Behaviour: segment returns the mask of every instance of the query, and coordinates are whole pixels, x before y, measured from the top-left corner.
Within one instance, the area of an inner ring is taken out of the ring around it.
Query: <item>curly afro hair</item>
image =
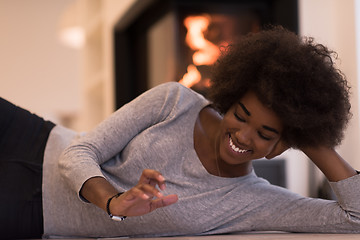
[[[209,92],[209,98],[217,109],[223,114],[248,91],[253,91],[264,105],[273,110],[282,121],[284,128],[282,135],[282,140],[291,147],[296,148],[321,145],[333,147],[341,143],[344,130],[351,116],[350,109],[349,94],[350,88],[345,77],[332,61],[337,58],[337,54],[321,44],[315,43],[313,38],[300,37],[293,33],[279,26],[276,26],[258,33],[251,33],[241,38],[240,41],[227,47],[214,66],[212,82]]]

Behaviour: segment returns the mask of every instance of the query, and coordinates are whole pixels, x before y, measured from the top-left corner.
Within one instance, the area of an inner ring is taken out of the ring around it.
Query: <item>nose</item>
[[[240,144],[249,145],[251,143],[252,135],[252,130],[248,127],[244,127],[235,132],[235,135],[237,140]]]

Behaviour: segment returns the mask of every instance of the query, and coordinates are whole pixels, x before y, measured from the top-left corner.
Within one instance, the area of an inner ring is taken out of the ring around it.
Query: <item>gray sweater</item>
[[[60,126],[55,127],[50,135],[45,154],[43,185],[43,199],[45,236],[53,235],[83,237],[105,237],[126,236],[143,237],[185,235],[199,235],[246,231],[337,232],[360,233],[360,175],[331,184],[339,202],[307,198],[293,193],[285,189],[271,185],[265,180],[260,178],[253,172],[246,176],[235,178],[222,178],[209,174],[199,161],[193,146],[193,132],[196,119],[200,110],[210,103],[202,96],[176,83],[167,83],[150,90],[117,111],[95,129],[83,136]],[[84,182],[93,176],[103,176],[120,191],[125,191],[135,186],[144,168],[156,169],[161,172],[167,180],[167,188],[164,194],[178,194],[179,202],[140,217],[130,217],[122,222],[113,222],[103,210],[81,199],[79,192]]]

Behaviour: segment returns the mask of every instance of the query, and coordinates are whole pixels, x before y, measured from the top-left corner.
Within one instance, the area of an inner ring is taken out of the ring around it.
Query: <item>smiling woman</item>
[[[219,146],[229,146],[233,151],[228,151],[230,154],[235,152],[235,157],[243,156],[242,161],[247,160],[249,165],[251,160],[262,158],[270,154],[275,145],[279,142],[283,126],[281,121],[272,110],[264,106],[253,92],[247,92],[240,100],[240,102],[233,105],[224,116],[221,127],[221,133],[220,138],[225,140],[225,142],[221,141]]]
[[[215,168],[213,165],[213,170],[207,170],[214,173],[214,169],[218,170],[218,175],[225,177],[237,177],[249,174],[252,170],[251,160],[263,158],[269,155],[280,140],[282,129],[282,123],[275,113],[269,108],[264,106],[253,92],[248,92],[238,101],[236,101],[223,117],[217,117],[218,125],[208,124],[204,121],[200,121],[194,128],[213,129],[218,129],[213,138],[216,143],[215,150],[215,162],[211,156],[203,156],[201,152],[211,152],[212,147],[210,143],[208,151],[198,151],[198,155],[204,166],[212,166],[211,162],[216,163]],[[197,132],[195,131],[194,138],[197,139]],[[200,143],[198,148],[205,147]],[[199,113],[206,115],[206,111]],[[201,119],[212,117],[212,115],[208,114],[210,116]]]
[[[332,147],[339,144],[342,139],[344,130],[350,117],[349,87],[344,76],[333,62],[333,57],[336,57],[336,53],[321,44],[316,43],[312,38],[302,38],[275,27],[272,31],[266,31],[261,34],[249,34],[238,43],[231,46],[225,51],[215,67],[210,97],[214,102],[219,110],[224,113],[229,109],[231,105],[249,90],[253,91],[264,105],[271,108],[281,120],[284,126],[283,140],[291,147],[299,147],[319,145],[326,145]]]
[[[47,131],[49,135],[42,155],[37,160],[44,166],[37,175],[43,177],[42,211],[44,218],[44,236],[89,237],[143,237],[216,234],[236,232],[261,231],[315,232],[342,233],[360,233],[360,175],[333,149],[339,142],[349,117],[348,87],[345,79],[333,65],[327,48],[308,39],[303,39],[279,26],[256,34],[250,34],[228,49],[215,66],[210,100],[178,83],[165,83],[151,89],[119,109],[93,130],[85,134],[80,134],[60,126],[55,126]],[[270,158],[277,156],[290,147],[300,149],[315,163],[328,179],[339,201],[329,201],[304,197],[273,185],[256,175],[252,167],[252,160],[265,157]],[[11,157],[18,154],[1,145],[0,150]],[[22,137],[21,132],[11,131],[8,135],[15,139]],[[8,236],[18,236],[17,227],[12,227]],[[15,174],[2,169],[2,176]],[[3,191],[1,196],[10,196],[10,192]],[[24,166],[27,159],[19,160]],[[24,227],[20,220],[16,226]],[[30,117],[24,117],[25,122],[30,121]],[[8,182],[3,180],[1,183],[7,186]],[[6,163],[7,157],[0,160]]]

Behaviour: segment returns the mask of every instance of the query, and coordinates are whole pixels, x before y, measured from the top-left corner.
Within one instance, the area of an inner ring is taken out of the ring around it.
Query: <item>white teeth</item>
[[[239,149],[239,148],[235,146],[231,138],[230,139],[230,145],[232,149],[236,152],[240,153],[244,153],[248,151],[248,150]]]

